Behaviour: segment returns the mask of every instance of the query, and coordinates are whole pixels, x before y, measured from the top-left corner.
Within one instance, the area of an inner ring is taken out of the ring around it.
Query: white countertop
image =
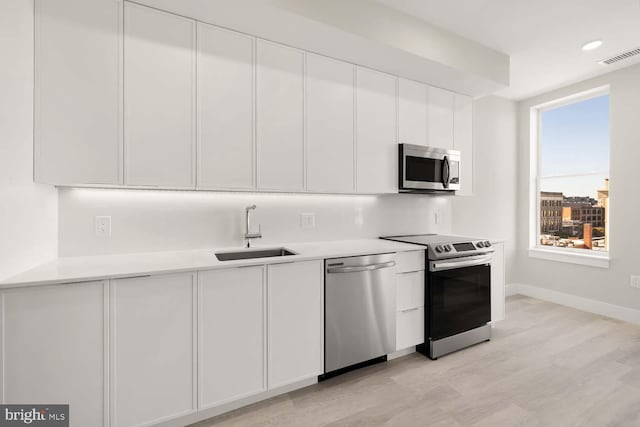
[[[255,245],[253,249],[284,247],[296,253],[290,256],[228,261],[218,261],[214,252],[243,250],[239,247],[165,252],[136,253],[99,256],[65,257],[43,264],[0,282],[0,289],[19,287],[100,280],[155,274],[171,273],[277,263],[329,258],[425,249],[424,246],[374,239],[362,239],[360,240],[349,240],[269,245]]]

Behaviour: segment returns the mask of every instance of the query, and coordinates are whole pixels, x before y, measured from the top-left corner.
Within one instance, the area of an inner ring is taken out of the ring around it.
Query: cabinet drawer
[[[397,274],[396,303],[397,311],[401,311],[424,306],[424,290],[424,271],[416,271],[407,273]]]
[[[397,273],[401,273],[419,271],[425,269],[425,257],[424,250],[415,250],[417,251],[398,252],[396,256],[396,269]]]
[[[417,308],[396,313],[396,350],[400,350],[423,343],[424,341],[424,307]]]

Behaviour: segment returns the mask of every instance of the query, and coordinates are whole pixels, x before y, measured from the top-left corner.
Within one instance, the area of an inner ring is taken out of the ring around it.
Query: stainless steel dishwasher
[[[329,259],[325,261],[325,375],[320,377],[325,378],[341,372],[345,368],[359,365],[377,358],[384,357],[395,350],[395,326],[396,298],[395,253],[365,256]]]

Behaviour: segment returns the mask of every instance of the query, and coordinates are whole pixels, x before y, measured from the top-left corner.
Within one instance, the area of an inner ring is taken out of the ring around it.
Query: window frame
[[[604,268],[609,268],[611,244],[609,226],[607,222],[605,233],[607,237],[607,251],[589,251],[584,249],[570,248],[558,248],[550,246],[544,246],[540,244],[541,206],[540,192],[541,188],[541,158],[540,139],[542,121],[541,117],[543,112],[549,110],[601,96],[610,95],[610,85],[604,85],[576,93],[530,107],[529,114],[530,131],[529,140],[530,155],[529,200],[530,211],[529,216],[529,242],[528,253],[529,257],[554,261]],[[572,174],[576,176],[586,176],[590,173]],[[611,137],[608,144],[611,151]],[[609,208],[612,200],[609,196]]]

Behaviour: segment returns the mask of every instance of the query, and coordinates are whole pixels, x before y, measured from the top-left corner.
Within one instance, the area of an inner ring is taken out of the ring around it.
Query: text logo
[[[69,427],[69,405],[39,405],[28,404],[24,405],[0,405],[0,427],[9,426],[60,427]]]

